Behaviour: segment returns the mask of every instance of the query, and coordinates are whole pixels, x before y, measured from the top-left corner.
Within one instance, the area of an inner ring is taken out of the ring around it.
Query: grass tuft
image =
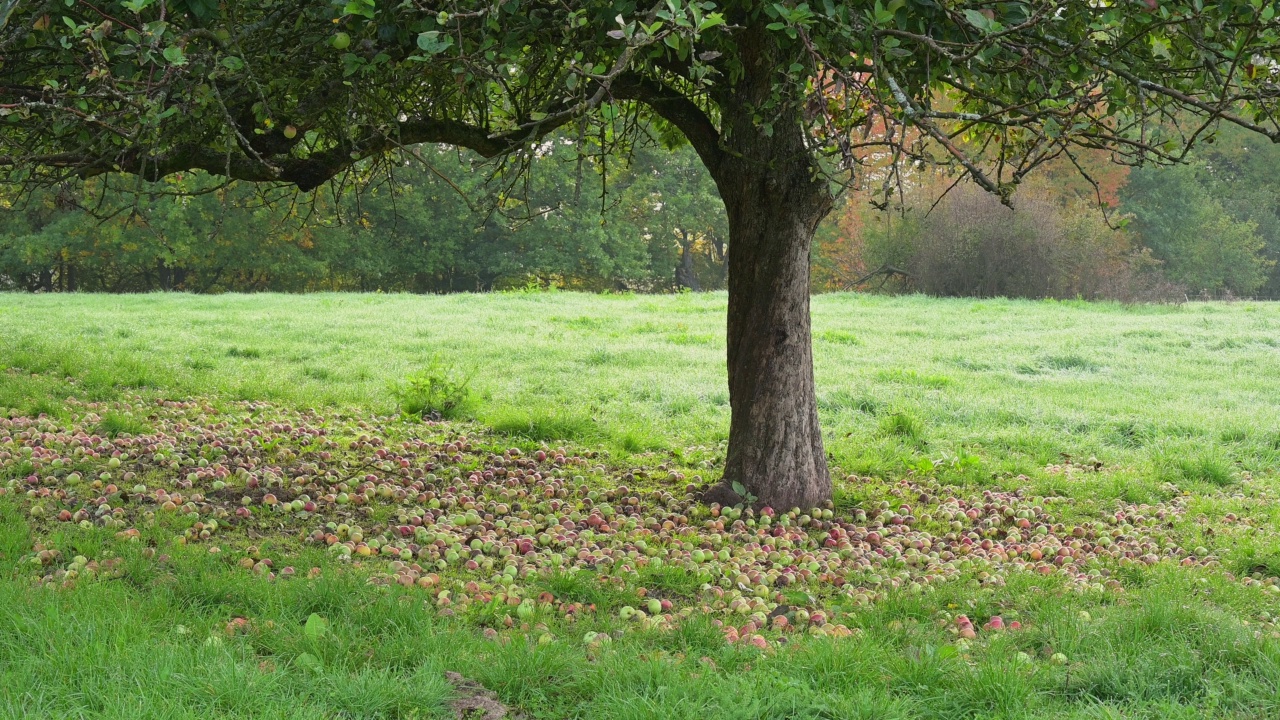
[[[879,423],[879,434],[883,436],[892,436],[918,443],[923,440],[924,432],[924,426],[922,422],[909,412],[896,412],[882,417]]]
[[[106,436],[113,439],[122,435],[141,435],[150,431],[149,426],[134,417],[115,412],[106,412],[101,418],[96,427],[98,434]]]
[[[843,346],[855,346],[863,344],[856,334],[850,332],[838,330],[829,330],[816,333],[815,338],[820,342]]]
[[[484,417],[485,423],[497,432],[537,442],[566,441],[584,441],[601,437],[599,428],[591,418],[585,415],[568,411],[553,410],[542,412],[533,410],[506,408]]]
[[[1101,369],[1100,365],[1080,355],[1072,353],[1073,354],[1049,355],[1041,358],[1039,363],[1042,367],[1052,370],[1060,371],[1095,372]]]

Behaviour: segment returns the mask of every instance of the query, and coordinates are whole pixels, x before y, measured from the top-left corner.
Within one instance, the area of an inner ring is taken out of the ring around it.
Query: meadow
[[[70,296],[0,296],[0,364],[41,374],[38,380],[5,384],[0,406],[31,407],[71,394],[101,400],[134,389],[172,395],[213,394],[223,398],[270,400],[297,407],[357,407],[388,414],[396,409],[389,387],[438,356],[470,378],[475,400],[465,413],[499,431],[540,439],[602,444],[624,454],[720,447],[727,435],[729,409],[724,360],[724,295],[620,296],[561,293],[429,296],[402,295]],[[1045,477],[1043,469],[1067,456],[1102,460],[1132,493],[1157,480],[1226,484],[1237,472],[1275,466],[1280,448],[1280,306],[1263,303],[1156,306],[992,300],[948,300],[831,294],[813,300],[816,375],[827,447],[837,465],[851,473],[893,476],[924,459],[941,460],[983,482],[993,474]]]
[[[1244,302],[1151,306],[828,294],[812,298],[820,416],[838,487],[832,506],[766,516],[697,505],[688,491],[717,477],[729,421],[724,360],[724,295],[621,296],[542,292],[439,296],[381,295],[0,295],[0,605],[0,717],[452,717],[459,691],[442,673],[453,670],[489,689],[515,713],[537,718],[1280,718],[1280,305]],[[467,379],[470,396],[449,418],[429,423],[398,417],[398,385],[433,363]]]

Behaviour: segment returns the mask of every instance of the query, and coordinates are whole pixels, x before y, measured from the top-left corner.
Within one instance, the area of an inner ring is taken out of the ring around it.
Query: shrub
[[[934,205],[927,186],[909,194],[904,212],[873,215],[863,224],[865,267],[891,267],[906,271],[890,287],[938,296],[1111,299],[1129,302],[1183,299],[1183,288],[1168,282],[1160,274],[1161,263],[1145,248],[1138,249],[1124,231],[1111,228],[1098,209],[1082,199],[1064,202],[1031,186],[1017,193],[1013,209],[1001,204],[998,197],[970,185],[959,185]]]
[[[456,369],[438,355],[433,357],[427,366],[407,376],[402,383],[392,384],[389,389],[399,406],[401,412],[406,415],[432,417],[436,419],[458,417],[472,396],[469,388],[470,376],[463,377]]]

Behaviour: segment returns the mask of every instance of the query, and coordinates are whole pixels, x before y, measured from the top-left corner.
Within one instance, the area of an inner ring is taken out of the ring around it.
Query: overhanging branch
[[[633,73],[621,75],[611,87],[614,98],[622,100],[634,100],[642,103],[682,132],[698,154],[710,173],[714,176],[722,164],[725,151],[721,148],[719,131],[704,111],[693,101],[662,83]]]

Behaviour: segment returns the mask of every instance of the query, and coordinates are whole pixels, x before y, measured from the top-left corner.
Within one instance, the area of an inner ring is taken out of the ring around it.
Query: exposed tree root
[[[450,703],[457,720],[501,720],[508,717],[517,720],[522,716],[516,714],[511,714],[508,708],[496,699],[496,694],[477,683],[467,679],[457,673],[446,671],[445,678],[454,686],[458,696]]]

